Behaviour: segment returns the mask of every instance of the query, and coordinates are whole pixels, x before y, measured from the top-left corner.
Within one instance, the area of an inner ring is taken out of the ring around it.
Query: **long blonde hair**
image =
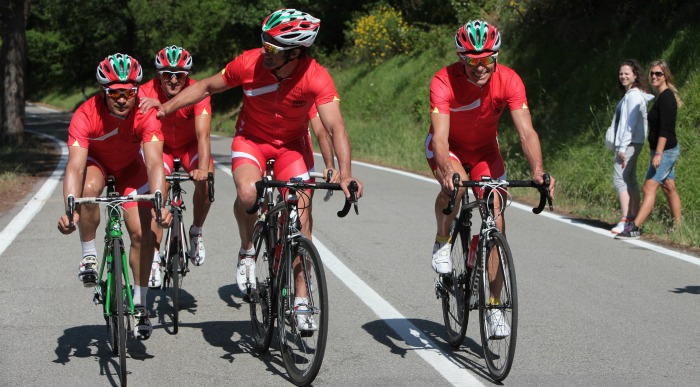
[[[655,66],[659,66],[664,74],[665,80],[668,87],[673,93],[677,103],[679,109],[683,104],[678,91],[673,81],[673,77],[669,66],[667,62],[663,60],[656,60],[651,62],[649,66],[649,70]],[[649,75],[649,82],[651,85],[651,78]],[[654,91],[658,93],[655,89]]]

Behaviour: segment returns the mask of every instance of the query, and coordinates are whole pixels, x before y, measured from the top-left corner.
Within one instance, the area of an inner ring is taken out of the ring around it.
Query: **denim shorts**
[[[675,164],[680,155],[680,147],[678,144],[676,147],[663,151],[661,162],[658,168],[654,168],[651,161],[647,172],[646,178],[647,180],[652,179],[661,185],[667,179],[675,180]],[[652,149],[650,157],[653,160],[655,153]]]

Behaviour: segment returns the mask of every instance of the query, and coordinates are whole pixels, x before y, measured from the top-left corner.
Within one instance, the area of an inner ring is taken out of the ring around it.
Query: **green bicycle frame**
[[[110,217],[105,229],[104,251],[103,256],[104,258],[100,266],[99,275],[95,291],[96,295],[104,295],[104,307],[105,317],[110,317],[116,314],[115,291],[113,263],[114,265],[114,259],[122,259],[122,271],[124,279],[124,295],[121,297],[127,301],[126,305],[127,307],[126,314],[133,315],[134,311],[133,293],[131,287],[129,277],[129,268],[127,256],[122,237],[123,235],[121,227],[121,207],[117,204],[109,204],[106,211]],[[121,257],[113,257],[113,250],[114,243],[120,243],[122,247]],[[102,280],[105,275],[105,268],[107,268],[106,275],[106,282]],[[102,284],[105,284],[106,290],[106,294],[102,288]]]

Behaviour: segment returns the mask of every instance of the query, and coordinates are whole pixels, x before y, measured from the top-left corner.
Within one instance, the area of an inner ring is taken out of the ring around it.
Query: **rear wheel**
[[[301,237],[294,242],[296,247],[291,255],[299,265],[291,277],[286,263],[282,261],[278,277],[281,282],[278,286],[278,323],[280,347],[284,364],[290,378],[294,384],[301,386],[309,385],[317,376],[324,356],[327,336],[328,322],[328,303],[324,270],[318,253],[314,245],[308,239]],[[306,305],[295,310],[294,301],[297,295],[296,280],[301,281],[302,277],[306,283],[302,286],[308,295]],[[298,326],[298,322],[302,322],[306,327]],[[315,330],[308,327],[315,327]]]
[[[451,274],[444,274],[439,277],[444,291],[441,293],[442,299],[443,318],[447,334],[447,341],[452,347],[457,348],[461,345],[465,337],[468,322],[469,312],[467,307],[468,293],[468,274],[466,266],[468,247],[468,235],[466,230],[460,226],[458,220],[452,234],[452,246],[450,257],[452,264],[453,270]]]
[[[114,284],[114,291],[112,299],[113,305],[117,307],[112,309],[112,314],[111,323],[113,344],[112,348],[114,353],[119,355],[121,385],[125,386],[127,382],[126,353],[126,320],[128,317],[125,310],[125,299],[123,267],[123,249],[120,241],[115,241],[112,250],[112,263],[114,268],[112,280]]]
[[[255,349],[261,353],[266,352],[269,348],[273,334],[273,324],[271,300],[272,279],[270,267],[270,263],[274,258],[274,249],[270,245],[268,227],[262,220],[256,223],[253,233],[253,245],[256,251],[256,291],[250,296],[250,315]]]
[[[505,237],[499,232],[491,232],[486,243],[486,250],[483,274],[480,280],[479,289],[481,301],[480,312],[481,337],[485,361],[489,372],[495,381],[500,381],[506,378],[511,368],[515,352],[517,333],[518,309],[516,280],[512,254]]]

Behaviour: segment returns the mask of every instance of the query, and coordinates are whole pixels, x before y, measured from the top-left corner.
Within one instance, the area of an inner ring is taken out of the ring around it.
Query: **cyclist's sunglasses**
[[[262,44],[265,51],[266,52],[272,54],[277,54],[280,52],[288,50],[295,48],[296,47],[280,47],[270,43],[264,40],[264,39],[261,34],[261,36]]]
[[[113,89],[108,87],[104,87],[104,90],[107,96],[111,98],[116,100],[122,97],[129,99],[133,98],[138,93],[138,87],[135,87],[127,89]]]
[[[163,76],[168,79],[171,79],[174,75],[178,80],[186,77],[189,73],[186,71],[159,71],[159,74]]]
[[[497,58],[498,54],[493,54],[493,55],[481,58],[474,58],[464,55],[460,55],[460,57],[464,63],[470,66],[475,67],[480,63],[485,66],[495,63]]]

